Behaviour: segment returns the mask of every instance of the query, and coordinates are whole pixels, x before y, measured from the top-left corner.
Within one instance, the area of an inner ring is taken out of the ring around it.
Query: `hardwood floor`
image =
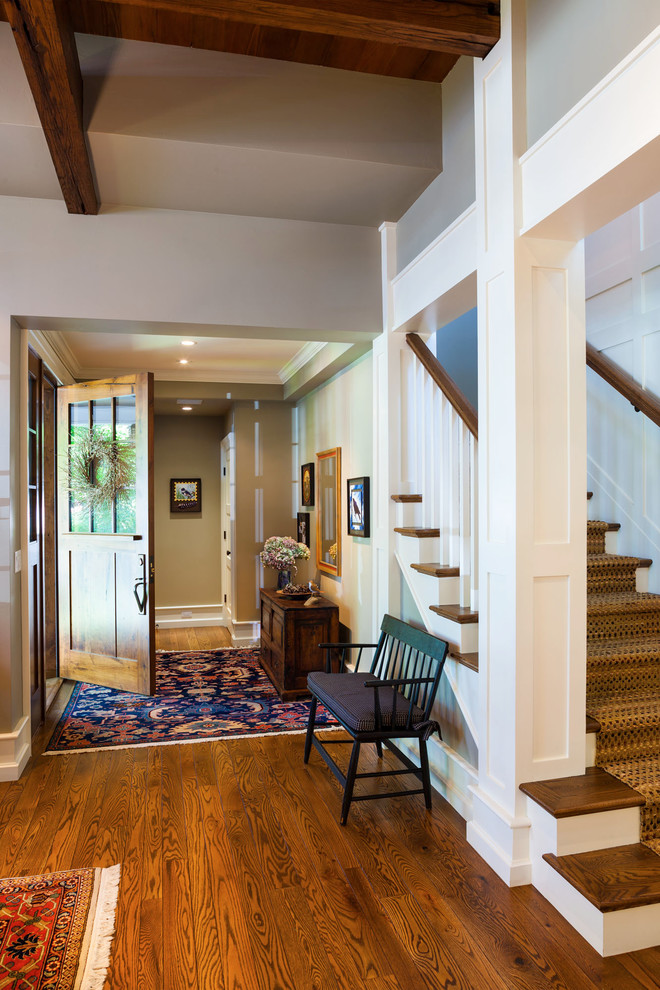
[[[334,779],[314,751],[306,768],[302,761],[303,735],[279,736],[32,758],[20,781],[0,785],[0,877],[83,866],[123,864],[115,937],[107,990],[336,990],[423,990],[450,987],[460,990],[559,990],[656,988],[660,986],[660,951],[655,949],[602,960],[531,887],[508,889],[464,840],[464,822],[437,794],[430,814],[419,797],[353,805],[347,827],[339,826],[340,791]],[[203,648],[204,630],[170,630],[158,640],[161,648]],[[37,753],[44,746],[69,692],[61,691],[37,740]],[[379,786],[399,787],[395,777]]]
[[[181,651],[204,650],[231,647],[231,637],[226,627],[220,626],[207,626],[209,627],[161,628],[156,628],[156,649],[171,651]]]

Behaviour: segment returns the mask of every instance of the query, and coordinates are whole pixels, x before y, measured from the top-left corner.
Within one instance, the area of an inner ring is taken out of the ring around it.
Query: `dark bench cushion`
[[[343,722],[353,732],[374,732],[376,723],[374,709],[375,699],[375,689],[363,687],[365,680],[374,680],[373,676],[366,672],[350,673],[335,673],[313,672],[308,675],[308,686],[311,692]],[[381,713],[381,727],[389,730],[392,726],[392,713],[395,693],[393,688],[379,688],[379,694]],[[397,692],[394,728],[406,728],[410,704],[404,696]],[[421,709],[413,704],[412,715],[412,722],[415,726],[423,721],[424,715]]]

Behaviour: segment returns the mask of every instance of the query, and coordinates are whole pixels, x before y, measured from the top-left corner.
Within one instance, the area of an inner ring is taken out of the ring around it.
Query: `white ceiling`
[[[376,227],[386,220],[396,221],[441,170],[441,86],[434,84],[216,52],[88,36],[76,36],[84,84],[88,141],[101,204],[210,212]],[[251,335],[200,338],[186,367],[177,364],[180,347],[176,336],[151,332],[109,333],[105,327],[48,327],[45,321],[41,329],[60,336],[58,345],[80,377],[104,377],[133,370],[150,370],[169,380],[283,383],[318,346],[294,340],[257,340]],[[0,21],[0,195],[61,199],[60,189],[9,25]]]

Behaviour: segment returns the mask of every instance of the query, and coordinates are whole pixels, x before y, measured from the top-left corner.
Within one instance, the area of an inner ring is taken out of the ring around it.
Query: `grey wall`
[[[532,145],[609,72],[660,23],[660,0],[527,0],[527,107],[528,147]]]
[[[473,405],[478,409],[477,384],[477,362],[478,358],[477,311],[476,307],[438,330],[435,336],[437,357],[448,373]]]
[[[442,173],[433,181],[399,221],[397,227],[397,268],[399,272],[411,261],[475,200],[475,145],[474,122],[473,67],[472,58],[462,57],[442,83]]]

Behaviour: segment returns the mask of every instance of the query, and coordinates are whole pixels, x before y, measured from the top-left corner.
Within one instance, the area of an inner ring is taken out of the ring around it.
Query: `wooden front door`
[[[128,377],[58,388],[58,555],[60,676],[143,694],[155,693],[153,562],[153,376],[142,374]],[[118,489],[109,479],[114,475],[121,484]]]

